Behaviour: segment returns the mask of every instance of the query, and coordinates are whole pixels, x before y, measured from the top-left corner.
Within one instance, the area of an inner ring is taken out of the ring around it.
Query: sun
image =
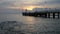
[[[35,8],[47,8],[44,6],[26,6],[22,9],[33,10]]]
[[[32,10],[34,8],[25,8],[28,10]]]
[[[24,7],[24,9],[31,10],[33,10],[34,6],[26,6],[28,7]]]

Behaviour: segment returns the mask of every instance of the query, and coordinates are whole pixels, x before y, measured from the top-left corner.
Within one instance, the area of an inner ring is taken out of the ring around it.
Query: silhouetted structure
[[[48,11],[44,11],[36,12],[38,11],[32,12],[23,12],[22,14],[25,16],[33,16],[37,17],[37,16],[41,17],[50,18],[51,14],[54,14],[52,15],[54,19],[55,17],[56,16],[59,18],[59,15],[60,11],[58,10],[50,10]],[[58,15],[56,15],[56,14],[57,14]]]

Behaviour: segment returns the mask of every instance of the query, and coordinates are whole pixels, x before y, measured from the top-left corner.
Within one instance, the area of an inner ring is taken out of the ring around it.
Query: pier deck
[[[41,17],[50,18],[51,15],[51,13],[54,19],[56,15],[59,19],[59,17],[60,11],[44,11],[36,12],[38,11],[34,12],[23,12],[22,14],[25,16],[33,16],[37,17],[37,16]]]

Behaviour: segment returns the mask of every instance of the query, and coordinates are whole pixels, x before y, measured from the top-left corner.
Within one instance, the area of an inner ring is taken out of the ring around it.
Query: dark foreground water
[[[23,16],[20,14],[0,14],[0,34],[60,34],[60,19],[55,18],[57,19],[52,19],[51,17],[51,19],[47,18],[34,17],[24,16]]]

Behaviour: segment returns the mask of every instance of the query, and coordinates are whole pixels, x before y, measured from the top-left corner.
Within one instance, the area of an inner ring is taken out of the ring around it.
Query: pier
[[[50,17],[52,13],[52,18],[55,18],[57,16],[58,19],[59,17],[60,11],[42,11],[38,12],[36,11],[34,12],[23,12],[22,14],[25,16],[32,16],[36,17],[40,16],[38,17],[50,18]]]

